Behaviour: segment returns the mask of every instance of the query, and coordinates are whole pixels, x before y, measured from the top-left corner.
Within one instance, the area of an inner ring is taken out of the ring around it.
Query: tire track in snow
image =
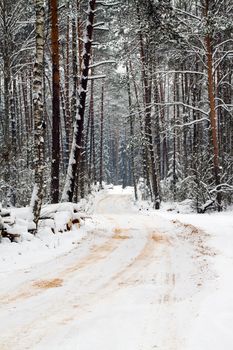
[[[142,339],[136,350],[182,350],[183,342],[178,333],[176,316],[180,304],[198,291],[194,288],[186,295],[176,295],[183,286],[186,277],[194,271],[194,283],[196,285],[199,277],[195,259],[190,262],[190,268],[182,279],[178,272],[182,266],[176,266],[176,259],[173,255],[175,250],[184,244],[196,246],[189,235],[180,234],[177,242],[171,235],[161,234],[154,230],[148,218],[142,216],[138,219],[137,215],[127,227],[123,228],[120,222],[115,217],[109,218],[115,223],[116,231],[104,244],[93,248],[92,252],[84,258],[80,269],[80,261],[67,267],[57,276],[64,279],[63,287],[53,289],[51,295],[41,292],[33,297],[37,299],[37,304],[32,306],[32,311],[37,315],[32,320],[28,319],[23,327],[12,328],[4,338],[0,340],[0,350],[6,350],[17,349],[21,350],[28,349],[44,349],[39,344],[47,337],[55,336],[65,326],[74,327],[73,322],[85,318],[95,305],[109,298],[117,298],[123,289],[151,284],[157,286],[156,293],[147,300],[149,311],[145,310],[143,321],[143,330]],[[107,266],[113,266],[119,254],[126,251],[133,255],[115,270],[108,270]],[[166,325],[162,325],[165,330],[158,342],[157,330],[160,326],[160,317],[166,319]],[[17,300],[23,303],[22,309],[28,311],[31,298],[26,297],[22,300]],[[131,227],[134,220],[134,226],[140,224],[139,231],[141,235]],[[39,309],[39,303],[47,305],[46,309]],[[153,349],[151,345],[151,336],[155,339]],[[136,241],[140,243],[136,251],[134,245]],[[103,268],[102,273],[98,267]],[[99,278],[99,283],[95,283]]]
[[[106,240],[103,244],[99,245],[95,245],[90,248],[90,252],[79,260],[74,264],[59,272],[54,274],[54,277],[46,278],[46,276],[42,279],[31,280],[25,287],[25,282],[22,287],[18,287],[16,292],[10,294],[10,292],[0,297],[0,307],[9,304],[36,296],[41,293],[43,293],[45,288],[40,288],[40,284],[45,284],[51,282],[51,288],[53,287],[52,282],[57,279],[66,280],[69,276],[81,269],[85,268],[92,264],[97,262],[103,259],[118,247],[119,243],[117,240],[113,241],[116,235],[116,233]],[[66,254],[63,256],[67,256],[67,252]]]
[[[124,243],[126,239],[119,239],[119,234],[118,231],[102,245],[94,248],[90,255],[82,259],[81,264],[79,263],[65,269],[58,277],[71,278],[82,269],[84,270],[92,265],[104,260],[105,258],[109,259],[114,251],[118,248],[120,244]],[[40,313],[40,316],[20,329],[11,330],[10,334],[25,334],[32,333],[39,327],[40,329],[40,323],[50,322],[52,325],[57,316],[59,319],[60,307],[57,305],[50,308],[46,309],[45,313]],[[105,296],[106,296],[106,289],[112,282],[106,282],[97,289],[93,290],[95,295],[88,294],[82,301],[85,305],[85,298],[89,305],[90,304]],[[17,298],[13,297],[8,302],[23,302],[23,298],[26,302],[33,297],[37,297],[45,291],[42,288],[33,293],[29,290],[26,292],[17,294]],[[9,349],[13,348],[18,344],[20,344],[21,338],[16,337],[12,339],[12,335],[10,336],[4,336],[5,340],[1,339],[0,341],[1,349]],[[73,301],[69,299],[64,301],[63,308],[66,304],[71,305],[75,305],[75,311],[69,310],[72,315],[68,320],[72,320],[77,314],[77,308],[80,309],[80,307],[74,304],[77,297],[75,296]],[[90,284],[95,281],[95,277],[93,277],[85,282],[86,285]],[[38,335],[38,342],[44,337],[44,329],[41,336]],[[67,315],[65,318],[61,318],[60,323],[67,322]],[[108,280],[114,280],[114,278],[110,275]],[[114,291],[114,287],[113,290],[107,292],[108,295]],[[98,291],[104,290],[103,294]],[[33,343],[35,343],[35,339],[33,339]],[[38,283],[43,282],[39,280]],[[123,228],[122,231],[126,231]],[[120,226],[116,226],[116,228]]]
[[[152,309],[155,308],[154,319],[149,316],[144,327],[144,335],[140,350],[151,350],[151,341],[152,333],[155,340],[153,349],[170,350],[179,350],[186,349],[185,345],[186,341],[180,330],[179,325],[181,317],[185,327],[191,327],[191,322],[195,317],[198,307],[197,300],[195,308],[189,315],[188,306],[187,309],[182,305],[190,305],[195,297],[197,298],[204,286],[216,277],[207,262],[207,256],[213,256],[217,253],[209,248],[207,242],[208,235],[194,226],[190,225],[185,225],[179,222],[172,223],[182,229],[177,236],[179,240],[177,246],[179,250],[181,245],[186,245],[190,254],[186,259],[190,261],[190,266],[187,272],[181,275],[182,266],[176,266],[176,260],[170,249],[165,250],[162,258],[167,259],[167,272],[164,271],[164,276],[161,275],[161,283],[165,288],[159,300],[159,305],[157,305],[158,301],[157,296],[152,303]],[[157,336],[156,331],[156,325],[162,320],[166,320],[165,324],[160,327],[164,329],[164,334],[156,341]],[[186,286],[192,279],[192,289],[186,294],[178,292]],[[163,265],[166,265],[165,260]]]

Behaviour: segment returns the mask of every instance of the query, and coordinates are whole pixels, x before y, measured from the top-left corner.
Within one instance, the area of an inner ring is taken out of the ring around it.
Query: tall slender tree
[[[104,188],[103,187],[103,170],[104,172],[103,166],[104,164],[103,155],[104,157],[103,152],[104,139],[103,141],[104,135],[104,82],[102,82],[101,95],[101,99],[100,118],[100,162],[99,181],[100,189]]]
[[[36,20],[36,55],[34,68],[33,89],[33,99],[35,130],[35,138],[34,142],[35,152],[35,182],[31,201],[31,205],[33,213],[33,219],[35,223],[37,229],[43,199],[44,181],[44,138],[45,124],[43,116],[43,101],[42,96],[43,68],[44,46],[44,31],[45,13],[44,0],[35,0]]]
[[[58,11],[57,0],[50,0],[51,20],[51,33],[52,55],[52,118],[52,154],[51,177],[51,199],[52,203],[58,203],[59,199],[59,178],[60,156],[60,84],[59,61],[59,36],[58,15]]]
[[[217,199],[218,211],[221,211],[221,203],[222,199],[221,197],[220,174],[219,154],[218,133],[218,125],[216,108],[215,101],[214,75],[213,64],[213,42],[211,34],[211,27],[210,20],[211,22],[210,0],[205,0],[204,14],[206,21],[207,32],[205,37],[206,51],[207,61],[208,83],[208,92],[210,111],[211,134],[212,138],[213,150],[214,174],[217,193]]]
[[[66,181],[63,193],[62,199],[72,201],[74,193],[75,182],[77,175],[77,171],[80,164],[82,149],[82,145],[84,122],[84,115],[86,106],[87,86],[89,73],[93,32],[94,26],[95,10],[96,0],[89,0],[89,4],[87,12],[87,18],[86,27],[84,35],[84,45],[82,59],[82,69],[79,86],[79,104],[76,116],[75,115],[74,128],[73,139],[67,174]]]

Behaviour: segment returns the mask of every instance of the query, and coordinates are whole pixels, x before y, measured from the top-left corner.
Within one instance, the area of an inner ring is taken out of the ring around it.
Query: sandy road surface
[[[155,349],[166,350],[187,350],[186,342],[192,323],[198,311],[198,304],[202,297],[205,285],[213,277],[208,265],[208,256],[212,254],[206,245],[204,233],[197,230],[193,227],[167,221],[158,216],[152,217],[140,214],[132,208],[130,195],[109,194],[98,203],[94,217],[97,223],[96,230],[77,247],[62,256],[47,263],[38,264],[29,270],[18,271],[17,276],[9,273],[7,290],[0,287],[0,350],[48,349],[53,350],[94,350],[151,350]],[[98,222],[106,223],[106,229],[98,229]]]

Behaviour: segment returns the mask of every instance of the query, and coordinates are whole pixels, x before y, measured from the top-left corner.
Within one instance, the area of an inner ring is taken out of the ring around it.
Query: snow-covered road
[[[29,268],[6,274],[1,278],[0,293],[0,350],[47,350],[154,350],[191,350],[189,343],[193,323],[199,311],[200,302],[214,286],[216,277],[210,263],[215,252],[207,246],[207,235],[193,226],[170,221],[157,215],[150,216],[139,212],[133,207],[131,194],[117,194],[113,192],[106,195],[97,202],[93,217],[96,227],[70,251],[49,261],[35,264]]]

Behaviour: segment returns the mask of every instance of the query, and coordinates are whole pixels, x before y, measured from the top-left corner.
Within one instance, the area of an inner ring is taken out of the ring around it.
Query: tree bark
[[[66,115],[65,124],[66,134],[65,153],[65,167],[67,171],[67,169],[69,161],[69,155],[71,144],[70,146],[71,132],[71,127],[72,123],[71,119],[70,102],[70,51],[70,17],[71,16],[67,15],[66,34],[66,41],[65,62],[65,71],[64,69],[65,75],[65,82],[64,86],[65,90],[64,94],[65,96],[65,109]],[[68,12],[69,10],[69,2],[68,0],[67,6]]]
[[[84,122],[84,117],[86,105],[87,87],[89,72],[89,68],[91,52],[93,31],[93,27],[95,14],[95,10],[96,0],[89,0],[89,4],[87,12],[87,17],[86,28],[84,36],[84,48],[82,58],[82,70],[80,79],[79,90],[79,104],[77,113],[75,117],[74,124],[74,130],[72,146],[66,180],[66,182],[63,193],[62,199],[72,201],[74,193],[75,180],[77,175],[77,170],[80,163],[82,148],[82,141]]]
[[[52,93],[53,91],[52,100],[52,155],[51,178],[51,199],[52,203],[58,203],[59,199],[59,178],[60,156],[60,85],[59,62],[59,40],[58,19],[58,15],[57,0],[50,0],[51,12],[51,26],[52,24],[51,33],[52,55]]]
[[[132,178],[134,190],[135,199],[136,201],[138,200],[137,187],[135,169],[135,158],[134,160],[135,155],[133,143],[134,131],[134,124],[132,112],[132,102],[131,91],[130,82],[129,69],[129,65],[127,61],[126,66],[127,81],[128,99],[129,108],[130,118],[130,138],[131,136],[130,143],[130,156],[131,164]]]
[[[211,134],[212,138],[213,152],[214,173],[215,183],[217,191],[217,199],[218,211],[221,211],[221,204],[222,198],[220,184],[220,173],[219,154],[218,135],[217,120],[217,116],[215,106],[215,92],[213,74],[213,63],[212,42],[212,38],[210,33],[207,33],[205,37],[206,50],[207,60],[208,86],[208,92],[210,111]],[[205,15],[208,23],[209,13],[209,0],[206,0]]]
[[[35,223],[37,228],[40,215],[43,197],[44,177],[44,143],[45,123],[43,117],[42,83],[43,79],[43,66],[44,44],[44,19],[45,15],[44,4],[44,0],[35,0],[36,16],[36,56],[34,68],[33,89],[33,106],[34,110],[35,132],[34,146],[35,148],[35,182],[31,201],[31,205],[33,213],[33,219]]]
[[[103,187],[103,140],[104,122],[104,82],[102,82],[101,100],[101,104],[100,119],[100,173],[99,184],[101,190]]]
[[[149,66],[148,62],[146,62],[144,45],[142,32],[140,29],[139,33],[139,37],[140,51],[142,71],[142,78],[144,94],[145,114],[145,131],[144,129],[146,146],[145,155],[144,155],[148,160],[147,169],[148,167],[149,172],[147,171],[149,174],[152,193],[152,200],[154,204],[155,209],[160,209],[160,199],[158,183],[157,172],[155,161],[152,132],[151,117],[151,81],[148,75]],[[139,21],[140,23],[140,11],[137,6],[137,10]]]

